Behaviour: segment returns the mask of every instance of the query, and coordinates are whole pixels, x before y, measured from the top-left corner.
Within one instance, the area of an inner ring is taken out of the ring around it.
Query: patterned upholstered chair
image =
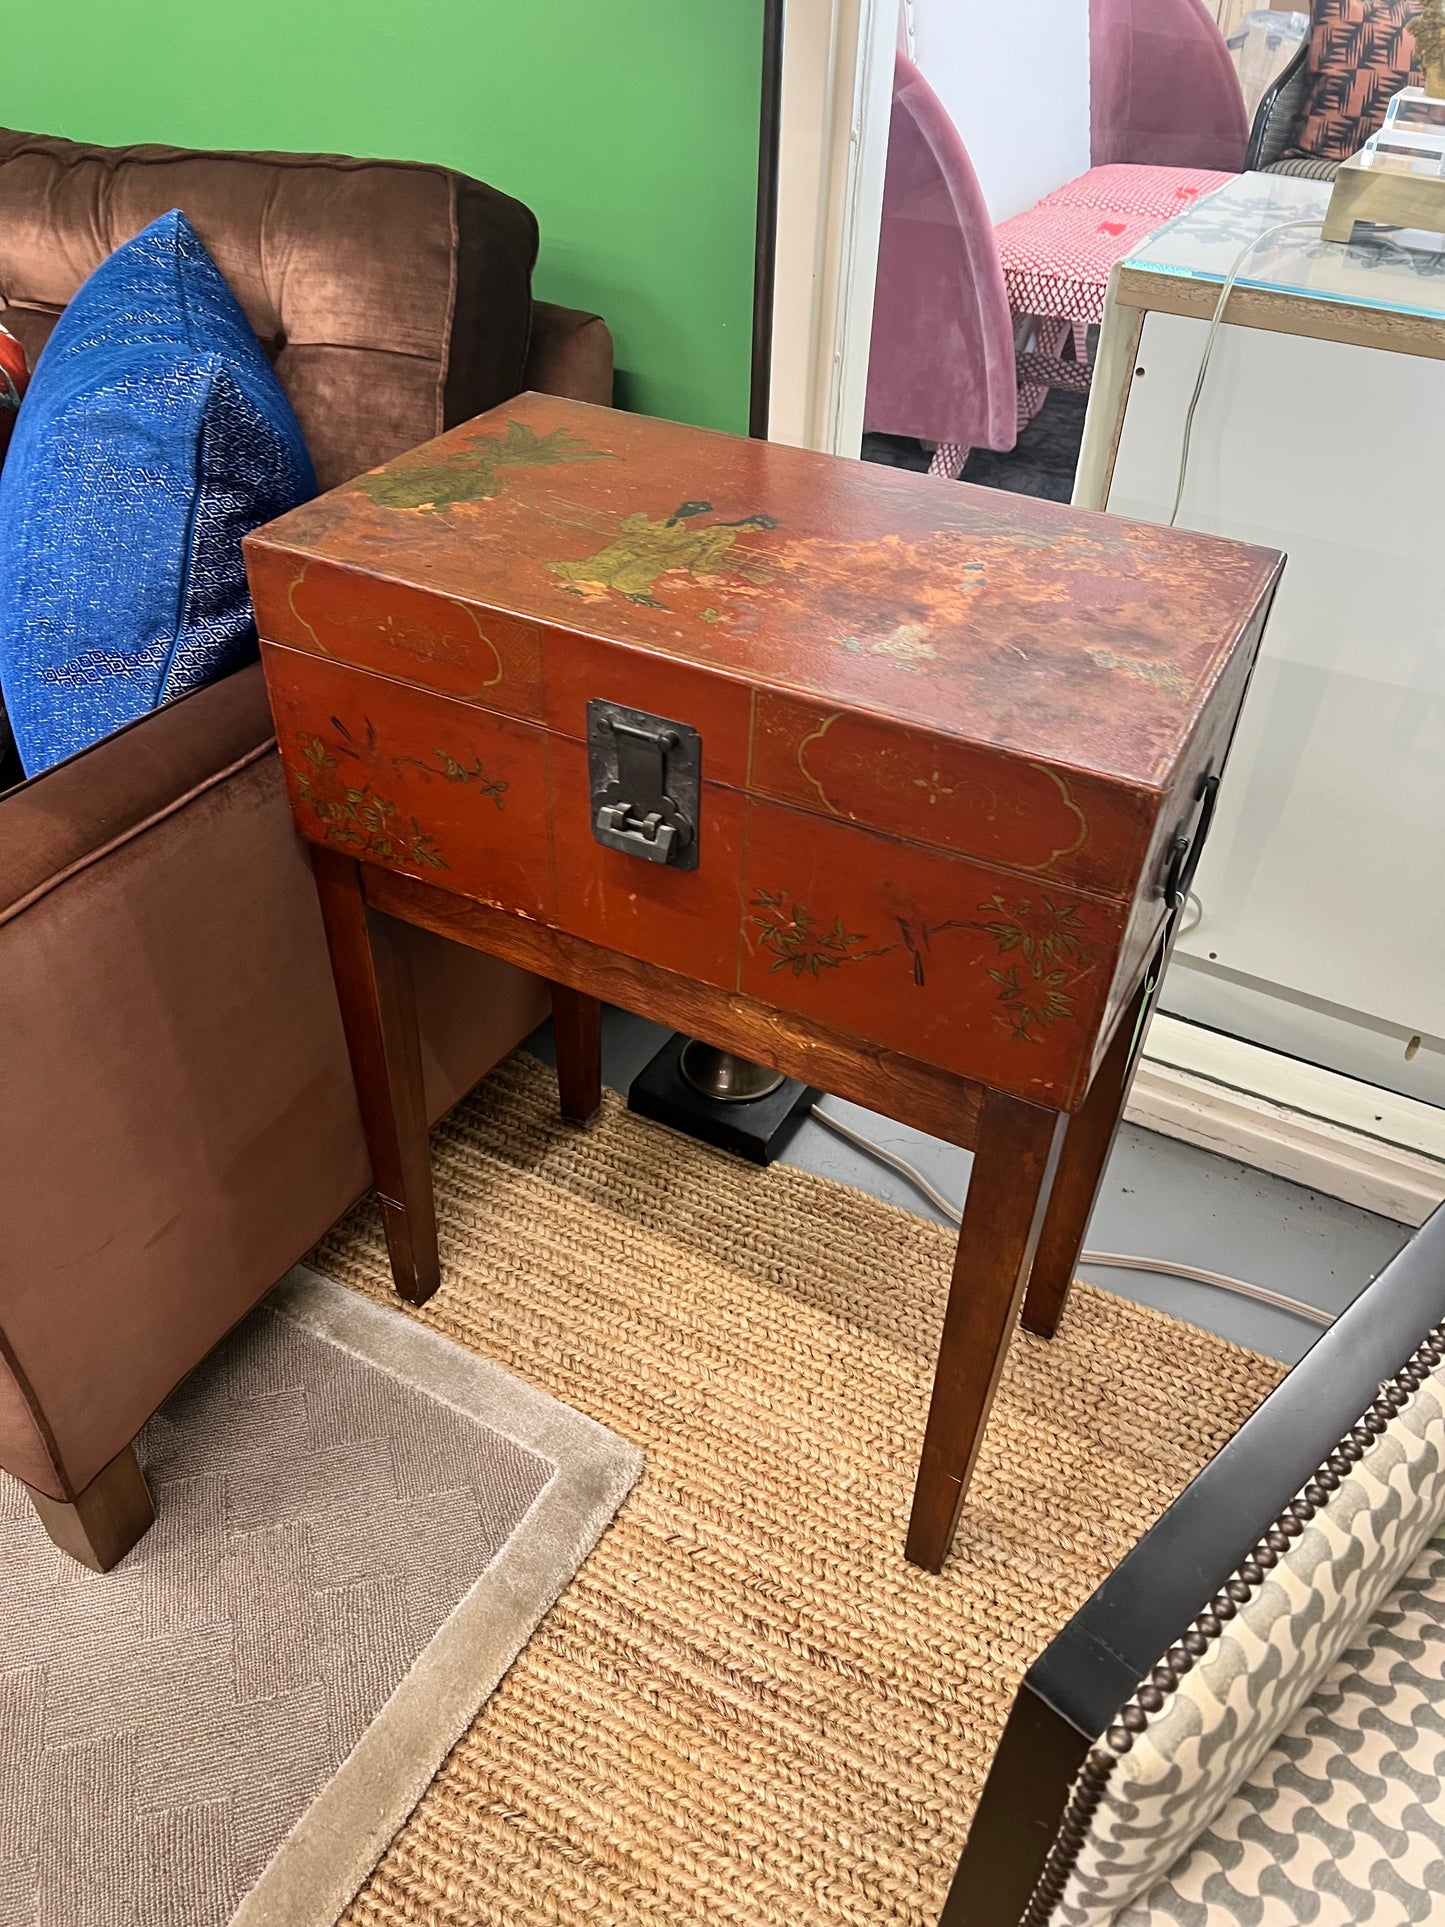
[[[1285,156],[1297,140],[1311,84],[1308,68],[1309,42],[1305,39],[1262,96],[1254,116],[1243,171],[1275,171],[1308,172],[1320,178],[1333,178],[1337,162],[1285,162]]]
[[[1332,181],[1342,160],[1357,150],[1382,123],[1389,98],[1403,86],[1420,81],[1413,41],[1414,0],[1311,0],[1311,32],[1262,97],[1255,112],[1244,163],[1245,171],[1273,172]]]
[[[1445,1281],[1445,1207],[1441,1207],[1118,1566],[1031,1669],[1016,1697],[942,1919],[942,1927],[1384,1927],[1445,1917]]]

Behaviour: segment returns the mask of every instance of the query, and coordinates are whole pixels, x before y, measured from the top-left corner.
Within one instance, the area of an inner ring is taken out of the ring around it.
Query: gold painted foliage
[[[790,906],[786,892],[772,893],[759,889],[754,895],[752,920],[759,928],[763,945],[774,955],[769,974],[790,968],[796,978],[806,973],[816,978],[823,970],[884,954],[892,945],[876,949],[858,949],[866,940],[862,934],[848,932],[840,917],[829,927],[822,925],[795,899]]]
[[[469,785],[476,783],[481,794],[489,798],[500,812],[505,809],[505,795],[509,787],[508,781],[489,777],[480,758],[474,758],[470,765],[463,763],[452,754],[440,748],[434,748],[430,754],[437,760],[432,763],[419,758],[402,756],[390,759],[392,768],[413,767],[425,777],[438,776],[447,781]]]
[[[357,855],[383,861],[441,869],[448,867],[436,846],[414,816],[404,822],[394,801],[378,794],[370,783],[351,785],[331,781],[331,773],[339,768],[338,759],[331,755],[321,737],[303,732],[297,736],[307,768],[298,775],[297,794],[316,816],[328,841]]]
[[[611,459],[612,454],[561,428],[540,436],[527,424],[510,419],[503,434],[485,437],[441,461],[402,464],[363,475],[352,486],[380,506],[395,510],[440,514],[460,504],[490,499],[502,491],[502,471]]]
[[[1069,986],[1089,967],[1084,925],[1078,909],[1043,895],[1009,904],[1000,892],[978,905],[975,917],[930,922],[898,916],[899,940],[871,946],[865,933],[850,932],[840,917],[830,925],[786,892],[758,890],[751,903],[751,921],[759,928],[762,945],[773,955],[769,974],[788,968],[798,978],[903,950],[914,985],[923,990],[928,982],[935,940],[953,931],[970,930],[986,934],[1009,962],[985,972],[997,989],[998,1021],[1018,1043],[1036,1042],[1040,1030],[1075,1014]]]
[[[1085,961],[1082,920],[1077,910],[1041,895],[1036,904],[1030,899],[1009,908],[999,893],[978,908],[985,921],[977,925],[993,937],[1003,957],[1017,950],[1020,959],[1001,970],[990,968],[987,975],[998,988],[1003,1017],[1016,1041],[1031,1042],[1037,1029],[1073,1015],[1074,1002],[1066,987]]]

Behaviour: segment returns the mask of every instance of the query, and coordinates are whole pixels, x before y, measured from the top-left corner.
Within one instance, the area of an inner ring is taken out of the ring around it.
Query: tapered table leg
[[[553,1015],[553,1029],[561,1113],[565,1120],[586,1127],[601,1113],[601,1004],[599,999],[554,982],[550,984]]]
[[[1084,1245],[1091,1216],[1125,1108],[1142,1038],[1141,1018],[1156,978],[1151,970],[1125,1012],[1081,1108],[1070,1121],[1025,1300],[1021,1323],[1031,1332],[1050,1339],[1058,1329]]]
[[[991,1090],[983,1102],[905,1550],[909,1561],[937,1573],[950,1548],[1033,1261],[1068,1120],[1062,1115]]]
[[[314,846],[311,851],[330,954],[396,1290],[408,1302],[420,1305],[434,1293],[440,1282],[437,1230],[415,999],[409,960],[397,924],[366,909],[359,865],[350,858]]]

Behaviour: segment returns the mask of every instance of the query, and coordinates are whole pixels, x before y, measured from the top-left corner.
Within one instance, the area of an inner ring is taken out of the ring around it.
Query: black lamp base
[[[631,1111],[763,1166],[777,1159],[820,1093],[790,1078],[774,1091],[748,1101],[722,1101],[705,1096],[684,1078],[678,1063],[690,1039],[675,1033],[633,1080],[627,1100]]]

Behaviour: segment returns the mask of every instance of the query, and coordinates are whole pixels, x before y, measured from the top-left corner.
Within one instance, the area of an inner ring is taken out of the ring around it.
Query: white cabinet
[[[1282,549],[1289,558],[1195,888],[1201,912],[1181,936],[1162,1002],[1170,1012],[1439,1105],[1445,1097],[1445,404],[1445,256],[1380,244],[1344,250],[1299,232],[1279,235],[1249,258],[1216,341],[1195,422],[1180,524]],[[1185,418],[1218,291],[1242,244],[1275,221],[1323,214],[1328,188],[1276,177],[1244,176],[1171,226],[1117,272],[1076,499],[1124,515],[1167,521],[1176,486]]]

